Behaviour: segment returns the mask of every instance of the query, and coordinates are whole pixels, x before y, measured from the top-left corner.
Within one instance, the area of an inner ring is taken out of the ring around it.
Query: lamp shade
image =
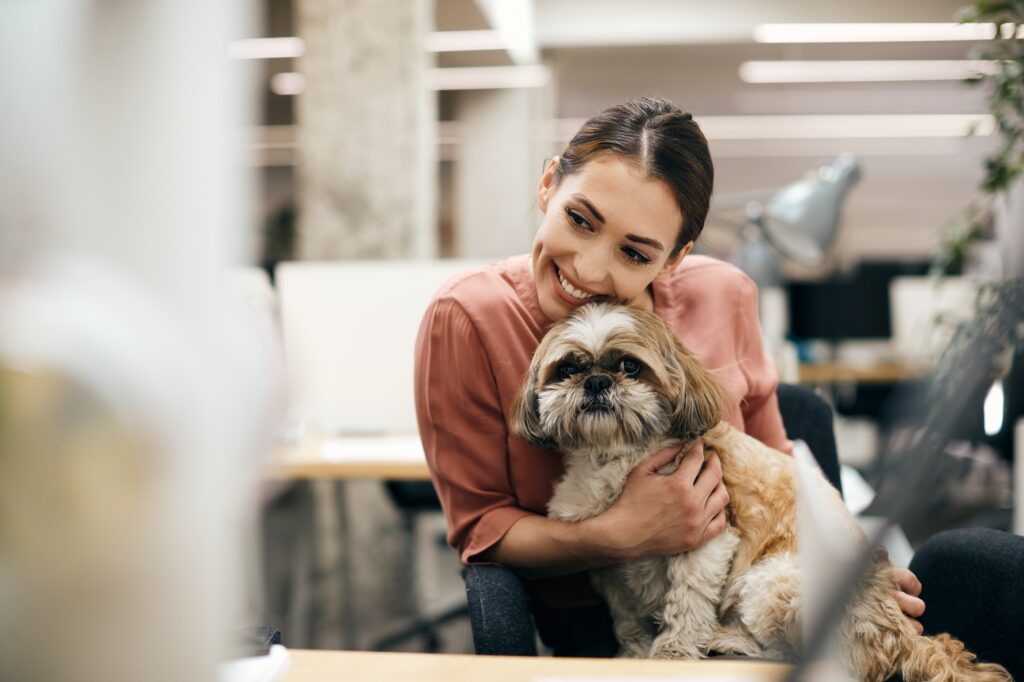
[[[798,181],[783,188],[769,198],[756,222],[766,237],[783,255],[804,265],[813,266],[821,264],[835,239],[839,224],[842,204],[848,191],[860,179],[860,169],[853,155],[843,154],[831,164],[819,168],[815,177]]]

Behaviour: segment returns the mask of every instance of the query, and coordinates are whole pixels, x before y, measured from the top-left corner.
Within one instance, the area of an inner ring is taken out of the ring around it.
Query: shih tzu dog
[[[799,656],[801,644],[800,591],[796,547],[796,485],[794,460],[725,423],[725,391],[680,343],[671,329],[652,313],[608,304],[589,304],[554,326],[539,345],[511,413],[512,431],[537,445],[561,452],[566,470],[549,504],[550,516],[574,523],[603,512],[616,501],[632,468],[667,444],[702,439],[705,450],[718,453],[730,499],[727,530],[699,549],[667,557],[648,557],[590,572],[594,584],[607,600],[623,657],[702,658],[713,652],[790,660]],[[844,664],[861,680],[881,682],[899,671],[906,680],[1006,681],[1012,678],[1000,665],[976,663],[960,642],[947,635],[919,637],[903,616],[892,592],[898,587],[887,562],[875,562],[842,620],[838,636]],[[817,476],[831,507],[820,511],[837,519],[852,543],[867,542],[838,494],[821,474]]]

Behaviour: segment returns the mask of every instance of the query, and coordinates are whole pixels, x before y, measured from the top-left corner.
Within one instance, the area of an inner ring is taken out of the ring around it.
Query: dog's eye
[[[630,358],[623,358],[620,364],[620,368],[622,372],[629,376],[633,376],[639,373],[641,367],[639,362]]]
[[[563,363],[557,368],[556,372],[559,379],[562,380],[567,379],[578,372],[579,370],[578,366],[573,363]]]

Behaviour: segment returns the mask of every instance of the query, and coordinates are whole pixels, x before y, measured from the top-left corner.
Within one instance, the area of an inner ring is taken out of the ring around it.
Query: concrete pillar
[[[456,166],[456,254],[461,257],[498,258],[529,251],[540,216],[535,207],[535,190],[543,169],[544,160],[555,153],[547,127],[552,115],[548,88],[521,88],[498,90],[471,90],[459,93],[456,112],[459,123],[459,145]]]
[[[299,208],[298,253],[301,259],[431,257],[436,249],[435,209],[436,165],[433,128],[436,117],[436,94],[425,89],[424,76],[431,60],[423,48],[423,38],[432,26],[433,0],[296,0],[296,22],[299,35],[306,41],[306,52],[297,65],[306,78],[306,88],[297,99]]]

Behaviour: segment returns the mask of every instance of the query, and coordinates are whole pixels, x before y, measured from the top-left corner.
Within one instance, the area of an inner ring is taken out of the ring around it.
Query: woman
[[[576,525],[545,518],[546,503],[561,472],[558,455],[534,448],[507,431],[507,413],[539,341],[552,324],[588,302],[611,301],[655,311],[674,329],[681,340],[721,379],[730,397],[729,422],[773,447],[790,450],[775,398],[777,380],[773,364],[763,355],[755,285],[737,269],[714,259],[688,255],[703,227],[713,186],[713,168],[706,140],[691,116],[666,101],[641,98],[613,107],[586,122],[562,154],[548,162],[538,185],[537,202],[544,215],[531,253],[460,275],[440,289],[424,317],[417,343],[416,396],[419,426],[432,475],[447,517],[450,540],[464,563],[489,562],[510,566],[526,577],[538,628],[543,640],[559,654],[614,654],[615,647],[605,610],[580,571],[640,556],[673,554],[699,547],[725,529],[727,497],[718,460],[697,446],[686,453],[678,470],[668,477],[655,472],[677,454],[673,448],[657,453],[631,475],[619,500],[605,513]],[[904,570],[900,603],[911,617],[924,612],[916,579]]]

